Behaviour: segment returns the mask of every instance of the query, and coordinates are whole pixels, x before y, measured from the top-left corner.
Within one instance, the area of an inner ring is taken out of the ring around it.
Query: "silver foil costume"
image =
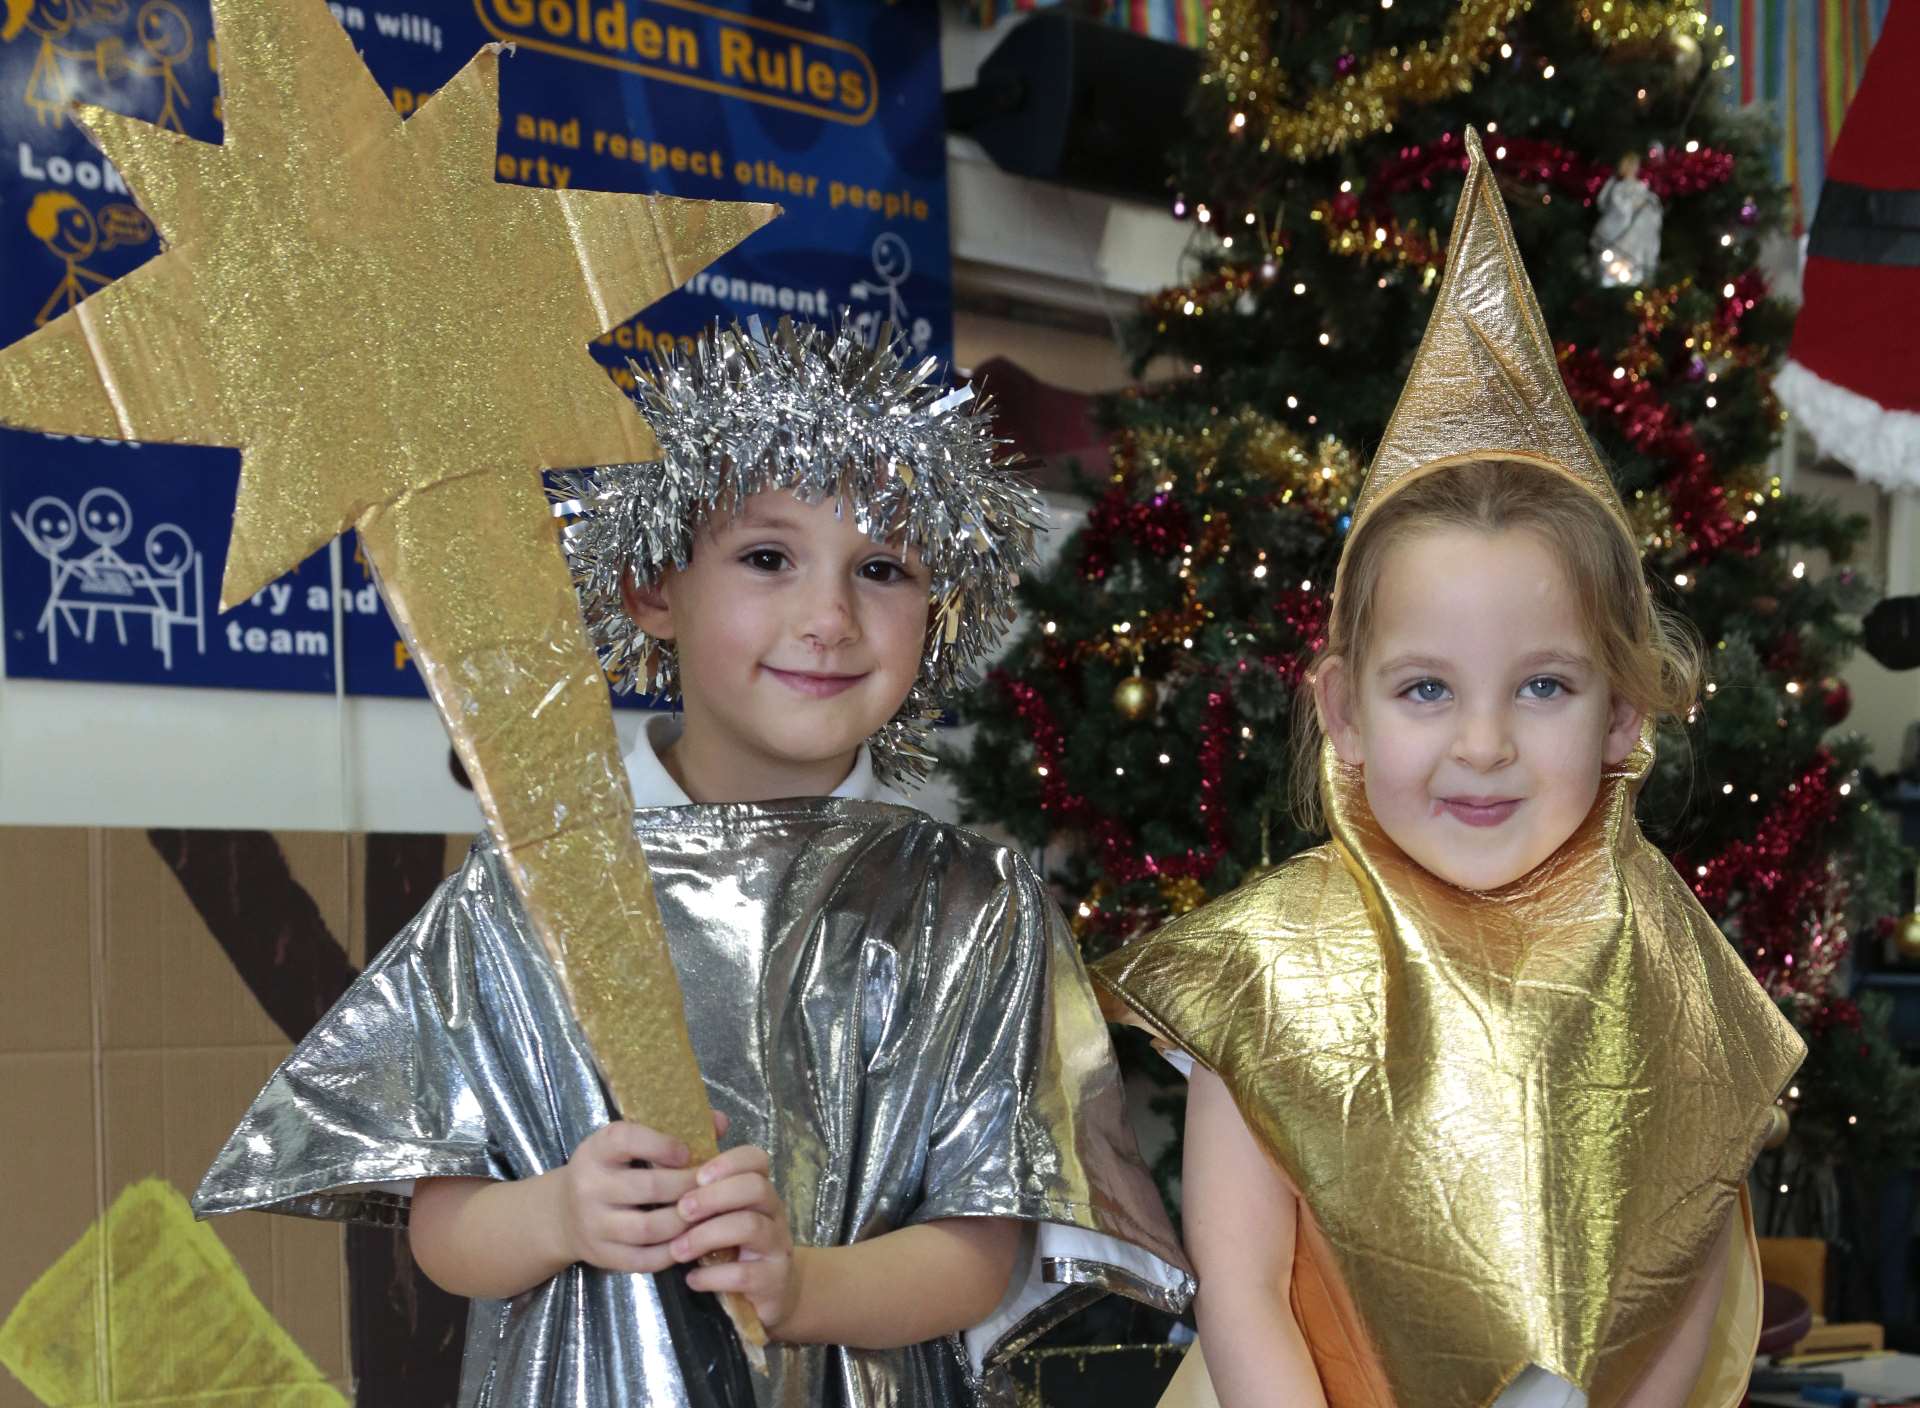
[[[995,1215],[1032,1223],[1006,1298],[990,1324],[964,1336],[887,1351],[776,1345],[771,1376],[755,1384],[762,1407],[955,1408],[1005,1391],[997,1366],[1050,1324],[1108,1290],[1177,1310],[1193,1288],[1153,1185],[1138,1160],[1105,1025],[1065,924],[1040,881],[1016,854],[906,806],[824,799],[767,804],[653,808],[636,815],[683,985],[691,1031],[714,1104],[732,1118],[729,1140],[766,1147],[799,1244],[835,1246],[937,1218]],[[612,1113],[561,992],[491,846],[485,841],[273,1075],[194,1197],[201,1216],[253,1208],[342,1220],[404,1220],[408,1180],[431,1176],[528,1177],[556,1167]],[[652,1279],[577,1267],[510,1301],[473,1301],[460,1405],[686,1405]]]

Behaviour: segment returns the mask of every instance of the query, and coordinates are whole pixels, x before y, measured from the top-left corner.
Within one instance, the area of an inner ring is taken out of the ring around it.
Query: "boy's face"
[[[859,745],[898,711],[919,672],[929,614],[929,576],[918,558],[864,536],[831,499],[808,506],[784,490],[750,496],[736,516],[714,520],[700,533],[687,568],[667,572],[653,588],[629,592],[628,609],[645,632],[675,645],[687,724],[681,752],[691,774],[697,756],[703,801],[752,800],[829,792],[845,778]]]

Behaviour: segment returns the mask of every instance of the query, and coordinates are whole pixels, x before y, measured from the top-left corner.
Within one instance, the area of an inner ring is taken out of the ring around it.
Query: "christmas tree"
[[[1914,1131],[1881,1120],[1863,1137],[1860,1113],[1886,1111],[1883,1027],[1863,1020],[1835,980],[1851,945],[1894,909],[1900,848],[1860,779],[1864,744],[1843,732],[1849,693],[1837,675],[1876,591],[1846,563],[1865,526],[1784,489],[1765,467],[1785,421],[1768,385],[1793,319],[1759,268],[1762,240],[1782,227],[1787,199],[1768,174],[1765,128],[1728,110],[1721,83],[1733,60],[1691,5],[1635,1],[1217,0],[1173,211],[1197,225],[1192,279],[1151,299],[1130,329],[1139,366],[1170,359],[1185,374],[1110,400],[1114,471],[1054,569],[1023,588],[1033,624],[971,703],[971,751],[953,760],[966,812],[1049,850],[1056,882],[1089,956],[1103,953],[1316,840],[1291,822],[1292,729],[1304,669],[1319,645],[1350,503],[1424,331],[1465,164],[1464,128],[1481,130],[1573,398],[1628,503],[1658,595],[1696,625],[1710,657],[1707,691],[1692,719],[1668,729],[1640,808],[1644,824],[1814,1048],[1791,1105],[1806,1158],[1905,1157]]]

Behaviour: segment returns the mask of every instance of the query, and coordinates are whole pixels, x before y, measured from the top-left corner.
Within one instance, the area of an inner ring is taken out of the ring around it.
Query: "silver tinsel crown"
[[[871,345],[842,318],[834,330],[782,319],[769,339],[757,319],[700,336],[691,354],[670,353],[651,372],[635,366],[641,410],[660,444],[657,460],[557,474],[556,512],[570,519],[562,534],[587,629],[617,689],[678,698],[677,662],[669,645],[644,633],[625,610],[621,585],[628,570],[643,585],[690,561],[696,532],[715,513],[736,511],[754,493],[785,488],[808,504],[834,498],[846,505],[861,533],[917,552],[931,574],[931,610],[920,672],[900,710],[868,741],[876,773],[886,782],[922,782],[932,767],[931,731],[944,701],[961,690],[1014,618],[1018,575],[1033,562],[1035,532],[1045,519],[1041,500],[991,429],[988,403],[966,386],[949,391],[936,380],[937,358],[909,363],[910,350],[889,328]]]

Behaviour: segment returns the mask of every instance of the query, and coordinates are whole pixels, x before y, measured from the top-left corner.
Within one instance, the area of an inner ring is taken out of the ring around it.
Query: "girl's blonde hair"
[[[1307,831],[1320,830],[1319,764],[1325,734],[1311,687],[1320,664],[1332,655],[1341,657],[1349,679],[1358,679],[1366,658],[1378,585],[1391,549],[1420,534],[1444,528],[1468,529],[1491,534],[1511,529],[1531,531],[1557,555],[1568,577],[1590,648],[1615,697],[1627,699],[1648,718],[1684,717],[1699,696],[1704,654],[1691,624],[1653,601],[1636,548],[1604,502],[1568,476],[1539,464],[1509,459],[1483,459],[1434,470],[1401,487],[1367,513],[1345,547],[1325,645],[1308,671],[1294,711],[1294,797],[1296,818]]]

